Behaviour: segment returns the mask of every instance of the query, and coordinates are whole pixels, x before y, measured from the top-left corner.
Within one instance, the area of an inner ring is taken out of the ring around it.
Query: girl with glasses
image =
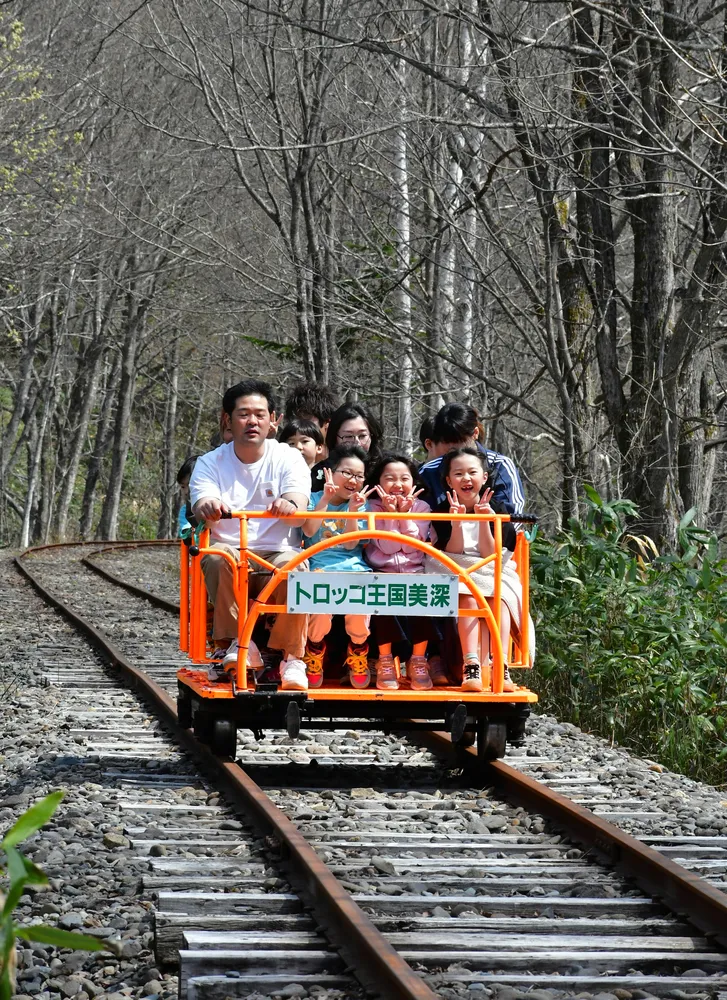
[[[365,528],[365,522],[336,518],[335,513],[364,511],[373,488],[364,489],[366,452],[357,445],[344,445],[333,450],[324,469],[324,485],[321,491],[312,493],[307,510],[331,512],[331,518],[309,518],[302,525],[304,547],[309,548],[319,541],[336,536],[341,536],[341,543],[311,556],[309,561],[311,570],[345,572],[372,572],[363,559],[364,542],[359,540],[345,541],[346,534],[357,530],[358,524]],[[349,639],[345,664],[348,669],[351,686],[360,689],[366,688],[371,680],[368,662],[369,615],[346,614],[345,626]],[[320,687],[323,679],[323,662],[326,649],[325,639],[331,628],[332,614],[310,615],[305,657],[309,687]]]

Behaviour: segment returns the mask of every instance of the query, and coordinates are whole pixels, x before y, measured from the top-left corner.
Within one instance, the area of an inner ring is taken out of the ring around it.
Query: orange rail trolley
[[[209,529],[202,532],[198,545],[181,544],[180,646],[197,666],[178,670],[178,719],[183,726],[193,728],[196,736],[220,756],[235,757],[237,728],[251,729],[256,735],[267,729],[285,729],[293,739],[305,728],[404,730],[447,730],[455,742],[470,746],[476,741],[479,755],[486,759],[504,756],[506,744],[521,742],[531,705],[538,695],[522,685],[507,693],[503,688],[505,666],[517,670],[532,666],[529,620],[529,537],[519,530],[514,558],[522,591],[521,628],[514,627],[505,650],[500,635],[501,582],[503,561],[502,524],[507,521],[533,523],[536,518],[493,514],[397,514],[365,511],[336,513],[336,519],[354,519],[367,525],[346,533],[346,541],[375,539],[402,540],[399,534],[376,527],[376,519],[494,520],[495,552],[466,569],[431,544],[407,536],[406,544],[424,551],[442,566],[439,574],[307,572],[304,562],[312,555],[341,543],[341,535],[323,539],[306,549],[291,552],[291,558],[283,567],[274,567],[248,548],[248,520],[272,517],[266,512],[240,511],[225,515],[240,520],[240,560],[210,545]],[[286,612],[339,614],[349,610],[341,598],[340,576],[350,577],[351,603],[356,603],[359,613],[420,615],[455,620],[460,614],[485,619],[489,630],[492,655],[492,689],[472,693],[454,685],[413,691],[403,676],[398,690],[355,689],[336,679],[324,679],[321,686],[304,691],[282,690],[277,683],[261,682],[247,664],[248,651],[259,616]],[[207,670],[214,645],[208,632],[208,600],[200,561],[206,553],[223,557],[229,562],[238,609],[238,658],[226,681],[210,681]],[[489,563],[494,563],[492,609],[471,574]],[[250,598],[249,573],[261,571],[271,574],[256,597]],[[458,609],[458,595],[461,583],[475,599],[475,609]],[[272,604],[272,596],[281,580],[287,581],[287,604]],[[329,518],[331,513],[307,511],[305,518]],[[411,599],[402,605],[401,594],[409,594]]]

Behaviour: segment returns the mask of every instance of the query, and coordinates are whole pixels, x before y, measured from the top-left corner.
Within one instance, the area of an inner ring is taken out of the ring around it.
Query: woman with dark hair
[[[380,453],[383,433],[382,427],[370,411],[360,403],[345,403],[337,409],[331,418],[326,435],[326,443],[329,450],[344,445],[356,444],[369,454],[369,460],[376,459]]]
[[[343,404],[333,414],[327,429],[325,442],[329,453],[338,447],[356,445],[366,452],[368,457],[367,465],[380,459],[383,430],[380,424],[367,408],[357,402]],[[312,491],[319,491],[323,489],[324,479],[323,469],[327,466],[327,460],[323,460],[311,469]]]

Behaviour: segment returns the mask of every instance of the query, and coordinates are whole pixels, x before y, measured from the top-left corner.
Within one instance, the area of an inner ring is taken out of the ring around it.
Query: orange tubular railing
[[[279,584],[311,556],[340,544],[341,535],[325,539],[305,549],[295,550],[284,567],[275,567],[251,550],[248,543],[248,523],[250,519],[269,519],[273,516],[267,512],[239,511],[228,515],[240,520],[240,556],[239,563],[227,552],[209,545],[209,529],[202,533],[199,546],[194,548],[189,575],[191,586],[188,645],[190,658],[199,662],[205,662],[207,631],[207,595],[201,568],[201,558],[206,555],[222,556],[231,565],[233,585],[239,608],[248,608],[249,594],[248,572],[251,560],[272,574],[258,596],[253,599],[247,615],[238,620],[238,656],[235,683],[237,690],[247,690],[247,658],[253,630],[261,613],[286,613],[287,605],[266,603]],[[430,555],[442,564],[443,569],[457,576],[475,598],[476,609],[458,611],[460,616],[484,618],[490,632],[493,661],[492,689],[494,694],[502,694],[505,663],[510,651],[503,649],[500,630],[501,620],[502,524],[511,520],[510,515],[488,514],[471,514],[457,515],[434,513],[347,512],[335,512],[336,520],[366,520],[366,529],[346,532],[345,541],[380,539],[400,542],[402,537],[398,532],[376,528],[376,520],[494,521],[495,552],[466,569],[458,565],[448,554],[417,538],[407,537],[406,544]],[[517,644],[521,659],[510,664],[515,667],[529,666],[528,600],[529,596],[529,544],[523,533],[518,533],[515,556],[523,595],[520,634]],[[472,577],[471,573],[494,561],[493,611]],[[331,511],[307,511],[304,518],[331,519]],[[303,516],[299,514],[290,518],[292,525],[302,522]]]
[[[180,546],[180,651],[189,652],[189,546],[183,542]]]

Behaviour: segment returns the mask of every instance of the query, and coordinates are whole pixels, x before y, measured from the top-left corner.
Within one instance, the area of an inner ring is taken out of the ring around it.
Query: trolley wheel
[[[507,723],[485,719],[478,722],[477,731],[477,754],[480,759],[487,760],[492,760],[503,757],[505,753],[507,737]]]
[[[236,755],[237,737],[237,730],[235,724],[231,720],[218,718],[213,721],[210,745],[213,752],[218,756],[234,759]]]
[[[301,720],[300,709],[297,702],[291,700],[288,705],[286,711],[286,727],[288,735],[292,740],[299,736]]]
[[[178,691],[177,700],[177,715],[179,724],[186,729],[191,727],[192,723],[192,704],[189,690],[185,687],[180,687]]]
[[[476,733],[472,730],[466,730],[458,741],[456,745],[463,748],[470,747],[474,745],[476,737]]]
[[[467,709],[465,705],[460,702],[453,710],[448,721],[448,727],[452,743],[459,744],[464,735],[467,722]]]
[[[211,716],[205,712],[199,711],[195,713],[193,720],[193,729],[195,737],[201,742],[210,745],[212,736],[212,725],[213,721]]]

